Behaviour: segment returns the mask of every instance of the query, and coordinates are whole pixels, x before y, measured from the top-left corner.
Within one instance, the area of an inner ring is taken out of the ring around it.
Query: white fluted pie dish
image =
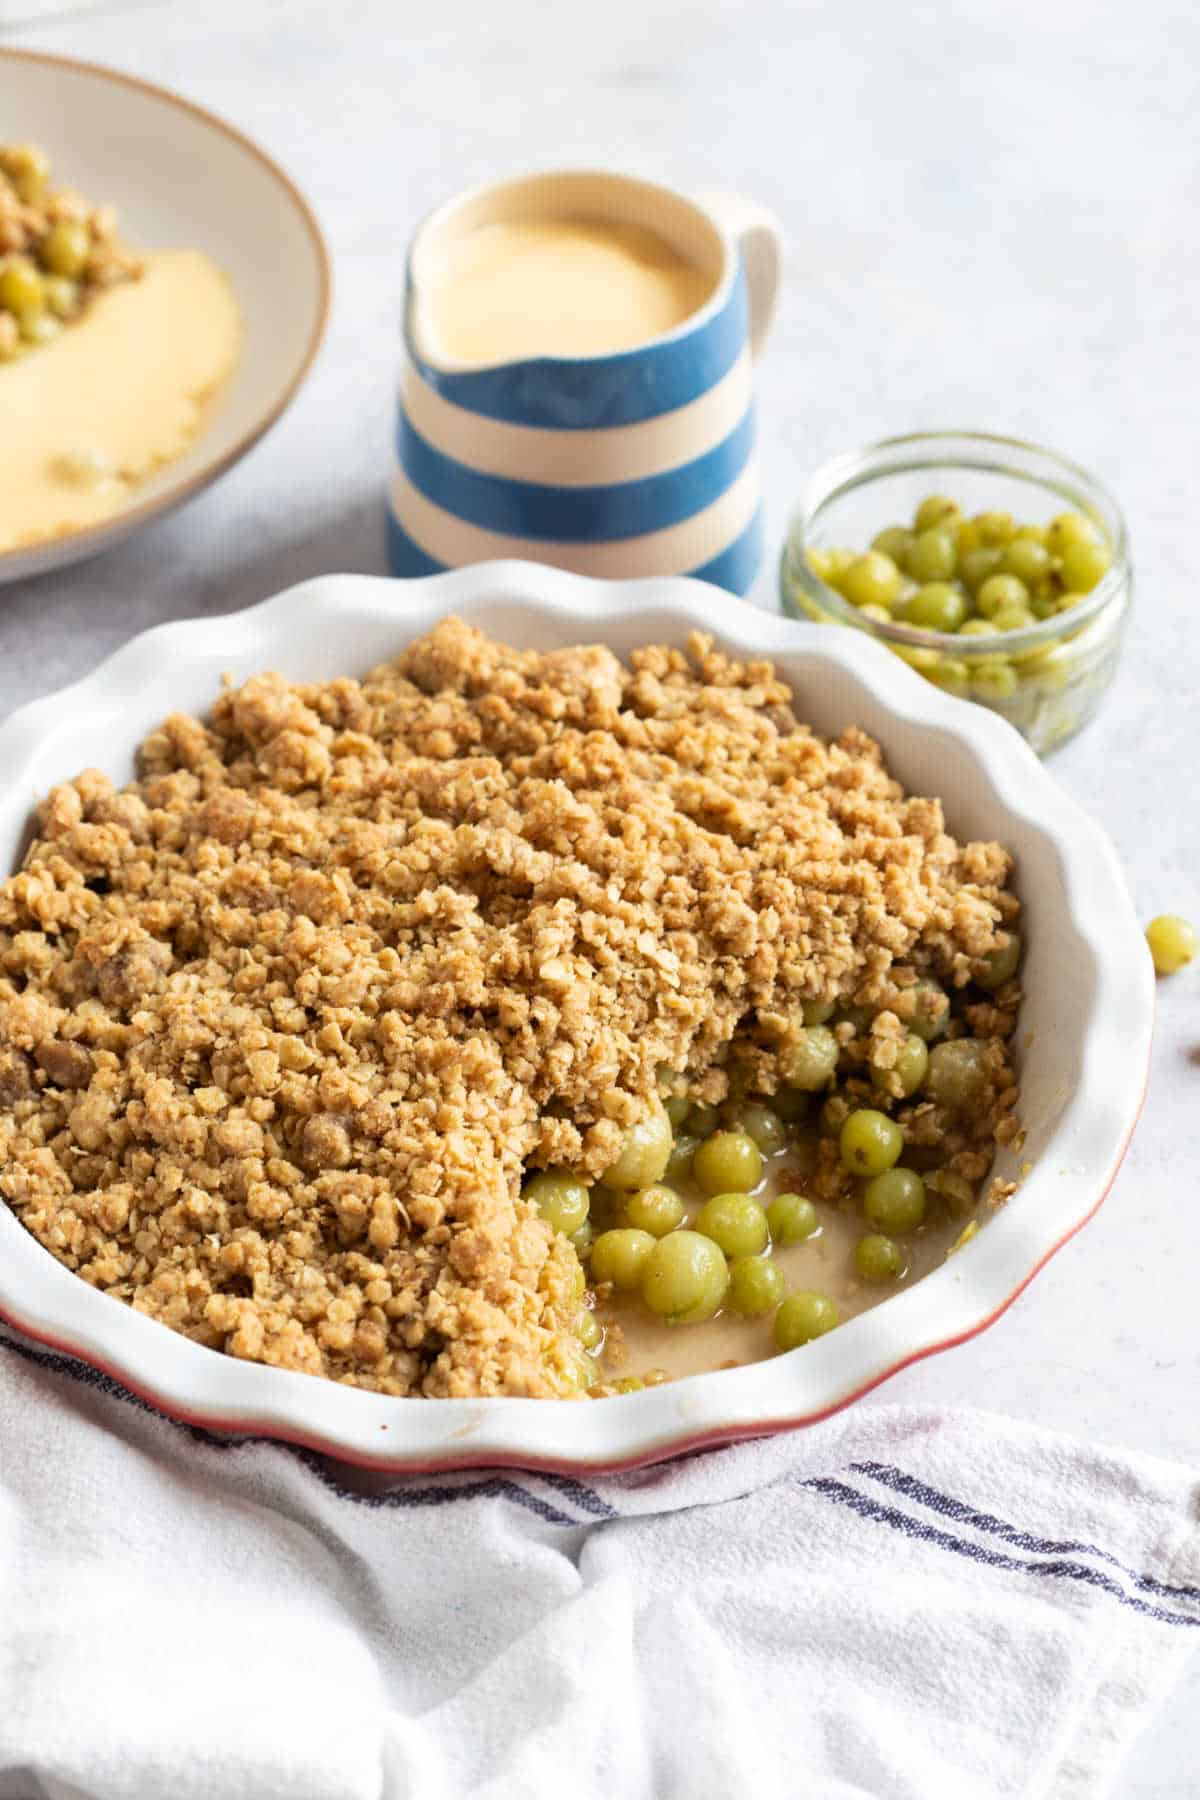
[[[1027,947],[1019,1049],[1024,1147],[999,1155],[997,1172],[1015,1180],[1018,1162],[1032,1167],[1011,1200],[961,1252],[929,1276],[796,1352],[602,1401],[400,1400],[225,1356],[196,1344],[90,1287],[54,1259],[0,1203],[0,1314],[26,1333],[101,1368],[168,1414],[223,1432],[276,1435],[361,1464],[400,1470],[492,1465],[595,1470],[652,1461],[696,1446],[808,1424],[844,1405],[916,1359],[958,1343],[989,1325],[1100,1204],[1113,1180],[1140,1110],[1148,1068],[1153,1009],[1152,966],[1114,854],[1102,832],[1065,796],[1013,729],[986,711],[938,693],[864,635],[797,623],[753,609],[702,583],[676,578],[622,584],[584,580],[538,564],[488,563],[409,583],[345,575],[317,579],[236,616],[168,625],[138,637],[78,685],[23,708],[0,726],[0,867],[11,871],[22,854],[32,805],[54,783],[93,765],[120,782],[132,777],[134,747],[170,711],[207,712],[227,671],[238,681],[269,667],[296,681],[365,672],[452,611],[510,642],[538,648],[603,640],[617,652],[706,630],[737,655],[771,657],[798,694],[798,713],[827,735],[857,722],[880,740],[893,770],[910,791],[940,796],[955,835],[999,839],[1015,852]]]

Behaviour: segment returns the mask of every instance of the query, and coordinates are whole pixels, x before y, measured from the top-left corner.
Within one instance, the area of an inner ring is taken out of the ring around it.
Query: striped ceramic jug
[[[614,174],[562,171],[474,191],[437,210],[420,228],[410,251],[405,312],[406,351],[389,506],[390,561],[396,576],[411,576],[499,557],[524,558],[603,578],[691,574],[740,594],[748,591],[760,562],[761,532],[751,370],[773,312],[780,262],[779,236],[768,215],[730,196],[696,201],[657,185]],[[610,221],[647,227],[714,279],[706,301],[676,328],[635,348],[602,355],[542,356],[478,367],[457,366],[438,352],[423,306],[424,282],[456,239],[484,224],[510,220],[551,217]]]

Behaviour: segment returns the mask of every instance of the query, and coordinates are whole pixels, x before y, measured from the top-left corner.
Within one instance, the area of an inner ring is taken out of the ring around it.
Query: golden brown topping
[[[119,794],[94,770],[52,792],[21,870],[0,887],[0,1188],[32,1232],[80,1276],[205,1345],[395,1394],[566,1394],[579,1380],[577,1256],[520,1193],[525,1165],[568,1167],[594,1182],[658,1106],[659,1070],[687,1073],[689,1091],[717,1104],[732,1087],[771,1094],[801,1041],[805,1001],[892,1010],[892,1021],[835,1026],[857,1064],[907,1032],[917,982],[960,987],[1015,917],[1004,851],[950,838],[937,801],[907,798],[861,730],[827,744],[795,719],[805,708],[767,664],[738,664],[697,636],[685,652],[654,645],[622,665],[603,647],[521,653],[451,619],[365,680],[294,686],[268,674],[222,694],[206,722],[173,716],[145,740],[138,780]],[[943,1142],[948,1128],[932,1106],[914,1116],[913,1141]],[[979,1036],[1011,1030],[1012,1014],[993,1002],[980,1009]]]

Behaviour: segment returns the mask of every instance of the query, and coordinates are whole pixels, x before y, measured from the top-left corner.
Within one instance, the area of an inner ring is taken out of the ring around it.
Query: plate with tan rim
[[[684,577],[611,584],[525,563],[491,563],[406,582],[359,576],[321,577],[237,615],[166,625],[136,638],[77,686],[24,707],[0,728],[0,870],[13,870],[25,844],[31,804],[54,783],[90,766],[128,781],[137,744],[168,713],[208,711],[228,670],[238,682],[269,668],[301,682],[366,672],[453,612],[506,642],[539,649],[604,641],[619,655],[652,641],[683,645],[693,629],[710,633],[734,655],[771,659],[797,692],[797,713],[826,735],[858,723],[880,741],[893,772],[911,792],[941,796],[949,829],[962,839],[997,838],[1014,851],[1026,942],[1018,1049],[1024,1145],[1000,1152],[996,1172],[1021,1180],[1015,1194],[958,1253],[918,1281],[800,1350],[594,1401],[396,1399],[233,1358],[201,1346],[89,1286],[52,1257],[0,1202],[0,1315],[26,1333],[106,1372],[168,1414],[230,1434],[265,1434],[391,1471],[496,1465],[594,1472],[656,1461],[687,1449],[807,1425],[846,1405],[913,1361],[962,1342],[995,1321],[1048,1260],[1096,1211],[1115,1177],[1141,1108],[1148,1068],[1153,1010],[1153,971],[1118,862],[1104,834],[1061,790],[1015,731],[987,709],[940,694],[862,633],[783,620]]]
[[[4,142],[36,142],[51,158],[55,182],[77,187],[91,201],[115,206],[124,239],[136,249],[193,249],[207,254],[229,278],[241,315],[243,333],[239,360],[187,451],[132,487],[119,511],[82,529],[0,552],[0,583],[30,576],[94,554],[114,544],[199,492],[242,458],[285,411],[312,366],[325,330],[331,293],[330,259],[309,204],[282,169],[256,144],[216,115],[163,88],[105,67],[36,52],[0,47],[0,118]],[[0,364],[0,418],[6,368]]]

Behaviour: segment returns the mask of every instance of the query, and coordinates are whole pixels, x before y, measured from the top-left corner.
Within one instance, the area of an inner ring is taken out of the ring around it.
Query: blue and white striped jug
[[[405,315],[406,352],[389,505],[390,560],[396,576],[413,576],[493,558],[526,558],[601,578],[692,574],[739,594],[751,587],[762,552],[751,368],[773,312],[780,264],[780,237],[766,213],[730,196],[698,201],[651,183],[608,173],[561,171],[476,190],[448,203],[423,223],[410,250]],[[545,356],[468,369],[439,356],[422,307],[423,279],[456,239],[484,224],[533,217],[588,218],[645,226],[716,278],[708,299],[677,328],[628,351],[590,356]]]

